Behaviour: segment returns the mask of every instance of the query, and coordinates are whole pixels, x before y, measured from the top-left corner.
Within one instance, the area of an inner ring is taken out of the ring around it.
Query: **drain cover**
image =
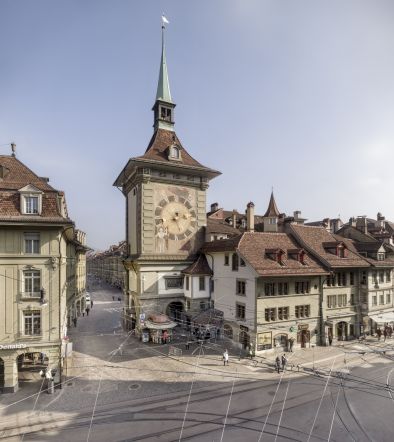
[[[135,390],[140,388],[140,385],[138,384],[130,384],[128,387],[129,390]]]

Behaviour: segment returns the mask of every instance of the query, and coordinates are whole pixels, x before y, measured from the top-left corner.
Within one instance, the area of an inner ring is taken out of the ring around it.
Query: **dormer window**
[[[24,213],[27,214],[38,214],[39,212],[38,208],[39,204],[39,200],[38,196],[24,196]]]
[[[265,252],[266,257],[274,261],[275,261],[282,266],[284,266],[285,265],[284,260],[286,256],[286,254],[284,250],[280,249],[266,249]]]
[[[40,215],[42,206],[42,192],[38,189],[31,185],[29,185],[19,190],[21,199],[20,203],[20,210],[22,214],[29,215]]]
[[[168,147],[168,159],[171,160],[180,161],[181,159],[181,152],[180,148],[176,145],[172,145]]]
[[[384,261],[385,259],[385,253],[383,252],[379,252],[377,255],[378,262],[379,261]]]
[[[289,257],[299,262],[303,265],[307,265],[306,256],[307,258],[306,252],[303,250],[305,249],[288,249],[287,252]]]
[[[269,219],[269,224],[273,225],[277,224],[277,218],[272,217],[270,218]]]

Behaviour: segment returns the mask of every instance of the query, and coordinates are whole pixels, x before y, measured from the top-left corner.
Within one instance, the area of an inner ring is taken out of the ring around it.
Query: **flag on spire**
[[[165,27],[165,24],[169,24],[169,22],[167,18],[166,18],[164,14],[161,16],[162,23],[162,27]]]

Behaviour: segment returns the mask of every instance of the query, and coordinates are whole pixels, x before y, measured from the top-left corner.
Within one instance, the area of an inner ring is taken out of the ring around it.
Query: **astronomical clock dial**
[[[162,237],[169,240],[174,240],[178,241],[187,239],[192,236],[195,230],[196,222],[196,214],[188,200],[182,197],[172,195],[165,199],[161,200],[155,210],[155,219],[157,234],[158,238]],[[159,251],[164,251],[162,246]]]

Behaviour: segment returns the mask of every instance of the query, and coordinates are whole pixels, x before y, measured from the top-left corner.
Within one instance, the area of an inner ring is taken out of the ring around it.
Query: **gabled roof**
[[[0,222],[57,223],[69,223],[73,222],[67,216],[67,210],[65,202],[64,193],[55,189],[49,185],[46,178],[42,178],[37,175],[14,156],[8,156],[0,155],[0,165],[7,169],[7,173],[0,180]],[[42,192],[42,206],[40,215],[25,215],[21,213],[21,192],[27,191]],[[62,204],[66,215],[62,216]]]
[[[211,169],[201,164],[190,155],[182,145],[179,139],[174,131],[158,128],[153,134],[145,153],[141,156],[130,158],[128,162],[116,179],[113,186],[123,186],[136,166],[144,167],[153,165],[162,166],[177,172],[181,172],[183,168],[187,172],[198,173],[211,179],[221,174],[221,172]],[[168,153],[168,148],[174,145],[180,150],[180,158],[175,161],[169,158]]]
[[[167,150],[170,146],[175,144],[181,151],[181,158],[179,162],[184,165],[201,168],[206,168],[196,160],[185,150],[175,132],[159,128],[154,133],[143,156],[136,157],[136,159],[144,159],[169,163],[174,163],[168,157]]]
[[[305,226],[301,225],[291,224],[289,227],[290,231],[295,237],[304,247],[308,251],[312,253],[326,265],[330,268],[355,267],[370,267],[367,261],[357,253],[356,249],[351,245],[351,241],[329,232],[325,228],[321,227]],[[340,244],[342,241],[348,249],[348,253],[347,257],[342,258],[330,252],[325,247],[325,243],[334,244]]]
[[[279,217],[280,213],[277,207],[274,196],[274,195],[272,191],[268,207],[266,213],[262,216],[267,217]]]
[[[200,254],[195,262],[181,272],[188,275],[212,275],[213,273],[210,267],[204,254]]]
[[[207,218],[207,220],[206,233],[210,234],[214,234],[216,233],[230,235],[232,236],[236,236],[240,234],[240,231],[226,223],[226,222],[219,219]]]
[[[300,245],[295,241],[293,237],[285,233],[246,232],[236,238],[206,243],[203,248],[204,252],[208,253],[232,251],[239,253],[245,261],[249,263],[260,276],[304,275],[322,275],[327,274],[326,269],[311,255],[306,253],[302,262],[294,258],[293,252],[300,249]],[[280,250],[285,252],[280,263],[267,256],[273,251]]]
[[[18,190],[28,185],[32,185],[36,188],[42,191],[56,191],[53,187],[48,184],[47,180],[38,176],[18,159],[14,156],[0,155],[0,165],[6,168],[8,172],[4,178],[0,178],[0,190]]]

